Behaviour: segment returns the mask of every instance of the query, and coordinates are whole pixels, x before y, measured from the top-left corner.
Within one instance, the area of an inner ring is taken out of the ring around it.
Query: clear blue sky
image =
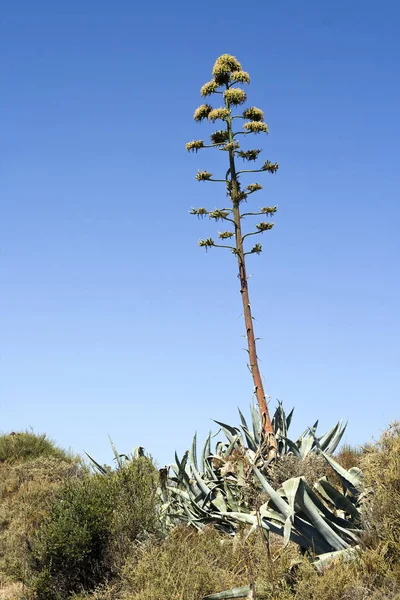
[[[264,109],[271,133],[262,139],[265,158],[281,163],[277,176],[263,175],[264,188],[254,205],[277,204],[276,227],[263,238],[265,253],[251,258],[251,294],[267,394],[297,408],[293,428],[296,434],[319,417],[323,430],[342,417],[349,420],[347,440],[358,444],[376,435],[399,414],[400,371],[399,192],[400,87],[398,73],[400,54],[398,2],[386,1],[246,3],[149,2],[76,0],[65,2],[19,0],[3,3],[0,19],[0,192],[1,196],[0,243],[0,388],[1,430],[8,431],[31,427],[80,452],[85,449],[103,462],[111,460],[108,433],[123,453],[141,444],[163,465],[188,446],[195,429],[202,439],[214,418],[237,424],[236,406],[246,410],[252,396],[252,383],[247,368],[235,258],[222,251],[202,252],[196,241],[219,228],[188,215],[189,206],[219,206],[226,202],[223,188],[194,181],[197,168],[218,172],[222,158],[209,150],[194,156],[185,153],[184,142],[203,137],[208,129],[192,121],[193,110],[202,102],[198,89],[209,78],[214,60],[225,51],[236,56],[253,78],[248,91],[250,103]]]

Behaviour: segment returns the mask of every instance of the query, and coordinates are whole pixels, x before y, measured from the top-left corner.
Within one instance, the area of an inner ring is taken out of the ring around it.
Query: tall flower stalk
[[[264,119],[263,111],[253,106],[238,113],[238,107],[244,104],[247,99],[246,92],[237,84],[250,84],[250,77],[235,57],[225,54],[217,59],[212,72],[213,78],[201,88],[200,93],[204,98],[215,95],[220,96],[223,102],[222,106],[214,108],[209,104],[204,104],[197,108],[194,114],[194,121],[222,122],[221,128],[210,135],[210,144],[204,144],[204,140],[194,140],[186,144],[186,150],[194,152],[207,148],[213,148],[227,153],[229,168],[223,178],[214,178],[211,172],[199,170],[196,177],[197,181],[224,182],[230,202],[228,207],[218,208],[211,211],[205,208],[192,208],[190,213],[202,218],[207,217],[213,220],[223,222],[230,229],[218,233],[220,243],[215,243],[214,239],[210,237],[199,241],[199,245],[207,250],[212,247],[228,249],[235,255],[238,263],[238,272],[247,340],[249,361],[248,365],[254,382],[254,391],[260,412],[265,443],[271,456],[276,455],[276,441],[268,408],[258,361],[253,320],[250,301],[246,268],[246,257],[251,254],[260,254],[263,246],[258,242],[246,250],[250,236],[259,235],[273,228],[273,223],[263,220],[256,224],[254,230],[244,233],[243,228],[243,218],[259,216],[269,218],[275,214],[277,207],[266,206],[250,212],[242,212],[242,206],[247,203],[248,197],[263,188],[259,183],[252,183],[242,188],[241,181],[242,175],[253,173],[276,173],[279,164],[266,161],[257,168],[253,168],[238,170],[236,164],[238,158],[250,163],[257,161],[261,149],[242,149],[239,140],[241,135],[243,141],[251,135],[269,132]],[[235,130],[235,124],[243,121],[242,130]]]

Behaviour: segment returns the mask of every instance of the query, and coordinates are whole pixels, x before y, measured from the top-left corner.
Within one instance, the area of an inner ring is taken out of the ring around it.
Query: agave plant
[[[317,453],[322,456],[341,483],[341,490],[326,476],[310,485],[303,477],[296,477],[286,480],[279,489],[275,490],[269,480],[271,465],[263,446],[259,416],[254,406],[251,411],[251,430],[240,410],[241,428],[238,428],[216,421],[225,436],[226,441],[217,441],[212,451],[212,433],[207,436],[199,460],[197,454],[197,440],[195,434],[190,451],[186,452],[181,461],[175,453],[175,463],[163,472],[161,491],[163,502],[162,514],[167,527],[182,521],[200,530],[211,523],[225,532],[234,535],[240,526],[247,525],[249,535],[261,528],[267,538],[270,532],[283,536],[284,545],[292,541],[305,551],[309,551],[318,556],[315,565],[319,567],[340,554],[348,553],[357,545],[361,531],[361,523],[359,505],[363,495],[363,477],[360,469],[354,468],[347,471],[333,459],[332,454],[340,442],[346,426],[340,422],[319,438],[316,434],[318,422],[304,432],[295,443],[287,437],[294,410],[287,416],[280,402],[273,419],[278,445],[278,458],[291,453],[301,461],[310,453]],[[229,598],[250,597],[251,590],[249,586],[208,596],[207,600]],[[255,489],[264,499],[260,506],[256,506],[254,501]]]
[[[227,431],[231,439],[229,444],[217,443],[215,453],[210,453],[211,435],[204,445],[200,467],[197,458],[195,435],[191,450],[186,453],[181,461],[175,454],[176,464],[171,465],[169,473],[163,480],[162,492],[164,501],[163,514],[169,525],[181,520],[201,530],[207,523],[213,523],[226,532],[234,534],[241,523],[249,524],[251,532],[260,526],[267,532],[271,531],[283,536],[285,542],[294,541],[302,548],[318,554],[342,550],[356,543],[360,532],[360,516],[358,504],[363,489],[362,472],[355,468],[346,471],[330,455],[320,452],[342,483],[343,489],[339,491],[326,477],[322,477],[311,487],[302,476],[286,480],[280,489],[274,491],[265,472],[265,466],[257,467],[257,454],[241,446],[240,435]],[[249,492],[255,485],[268,499],[256,510]]]

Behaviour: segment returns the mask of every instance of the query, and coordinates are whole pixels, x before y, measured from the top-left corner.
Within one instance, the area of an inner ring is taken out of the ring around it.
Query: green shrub
[[[32,576],[32,586],[36,593],[38,600],[62,600],[82,591],[91,589],[104,582],[117,573],[135,539],[143,537],[146,532],[154,533],[159,525],[156,510],[156,470],[147,458],[140,458],[126,464],[122,470],[111,472],[105,475],[87,475],[82,479],[69,482],[58,496],[52,508],[49,518],[32,542],[31,566]]]
[[[2,580],[24,580],[26,574],[28,549],[27,542],[34,534],[49,512],[52,500],[66,480],[77,477],[81,471],[81,467],[76,463],[45,456],[27,461],[13,464],[8,462],[0,463],[0,574]]]
[[[62,449],[57,447],[45,434],[35,434],[31,432],[20,432],[16,433],[12,432],[11,434],[4,434],[0,436],[0,463],[6,462],[9,463],[25,462],[40,457],[52,457],[71,462],[75,460],[73,456]]]

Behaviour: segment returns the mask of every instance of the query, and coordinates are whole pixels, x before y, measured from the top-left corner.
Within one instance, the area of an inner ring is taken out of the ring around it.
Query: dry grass
[[[341,464],[346,470],[350,469],[352,467],[357,467],[361,468],[362,463],[362,459],[365,453],[366,448],[359,446],[355,447],[348,444],[344,444],[340,449],[340,450],[335,457],[335,460]]]
[[[380,548],[381,554],[385,556],[387,560],[394,564],[400,564],[400,423],[394,423],[385,431],[378,442],[367,449],[362,460],[362,466],[366,480],[366,484],[372,490],[365,512],[366,523],[368,530],[366,542],[369,546],[374,545]]]
[[[284,587],[283,580],[287,575],[291,559],[298,552],[292,548],[280,552],[280,560],[275,564],[268,555],[263,537],[258,534],[246,541],[244,535],[239,535],[233,539],[209,528],[200,533],[186,527],[178,527],[166,540],[156,543],[152,542],[137,548],[136,552],[128,559],[122,572],[122,585],[116,597],[121,600],[198,600],[207,594],[254,582],[267,588],[272,597],[284,599]],[[271,553],[275,556],[275,550],[272,546]]]
[[[310,452],[303,460],[300,460],[293,455],[284,455],[277,460],[273,470],[271,472],[271,479],[273,487],[279,488],[285,480],[294,477],[304,476],[311,485],[325,475],[331,480],[334,473],[323,457]]]
[[[364,472],[367,485],[374,490],[368,497],[364,512],[364,519],[367,531],[359,552],[353,561],[337,562],[324,570],[323,574],[316,572],[306,557],[300,557],[294,545],[283,550],[281,539],[271,539],[271,556],[269,556],[263,539],[258,533],[246,541],[243,532],[234,538],[228,537],[208,527],[202,534],[185,527],[178,527],[165,539],[159,539],[154,535],[139,542],[132,542],[125,537],[130,527],[129,514],[120,514],[116,523],[120,538],[115,548],[117,572],[113,580],[92,593],[62,596],[82,600],[201,600],[204,595],[255,582],[256,588],[266,594],[272,600],[400,600],[400,424],[394,424],[382,436],[379,442],[359,451],[345,446],[336,458],[344,467],[361,466]],[[19,573],[15,567],[24,555],[24,541],[31,528],[35,529],[48,510],[48,497],[74,472],[71,464],[44,458],[23,464],[0,464],[0,568],[4,575],[0,579],[0,599],[20,600],[23,596],[21,585],[9,582],[9,573]],[[291,457],[281,460],[274,481],[276,486],[289,477],[304,475],[311,482],[330,472],[325,463],[314,456],[302,463]],[[123,552],[127,547],[128,553],[122,566]],[[7,554],[14,557],[7,563]]]
[[[7,583],[9,584],[0,585],[0,600],[20,600],[23,596],[23,584],[20,582]]]

